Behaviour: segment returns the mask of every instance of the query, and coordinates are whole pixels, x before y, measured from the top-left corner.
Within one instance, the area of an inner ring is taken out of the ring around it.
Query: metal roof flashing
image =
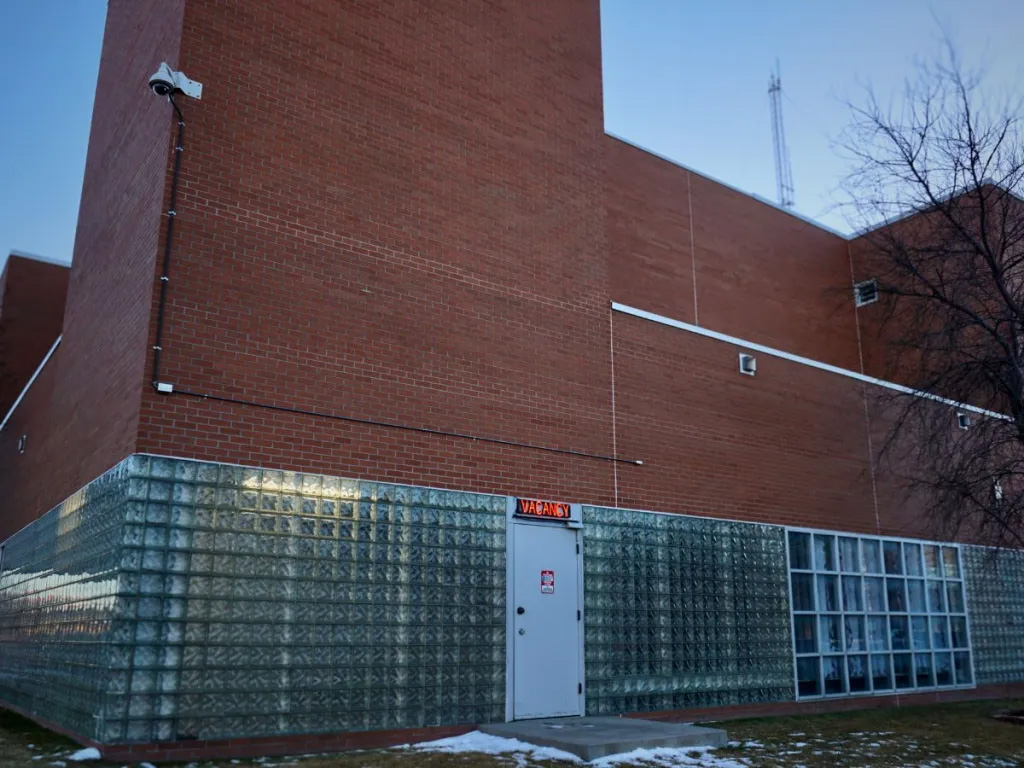
[[[726,188],[753,199],[758,202],[770,207],[838,237],[844,240],[852,240],[851,235],[842,232],[809,217],[782,206],[757,194],[746,191],[703,172],[697,170],[672,158],[651,150],[619,135],[606,131],[605,135],[650,155],[657,157],[688,172],[695,174]]]
[[[51,264],[67,268],[71,268],[71,262],[50,257],[40,255],[16,249],[11,249],[8,256],[14,256],[43,263]]]

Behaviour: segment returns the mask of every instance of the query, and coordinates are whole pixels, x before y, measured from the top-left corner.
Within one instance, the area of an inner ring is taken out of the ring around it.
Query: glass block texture
[[[971,638],[975,654],[974,663],[978,684],[1008,683],[1024,681],[1024,551],[973,546],[964,546],[962,550],[967,597],[971,622]]]
[[[0,697],[105,743],[201,739],[400,728],[502,720],[505,706],[505,498],[137,455],[7,542],[0,596]]]
[[[784,533],[782,528],[709,519],[584,506],[584,574],[586,713],[597,715],[793,700],[794,690]]]
[[[127,684],[124,672],[109,673],[111,658],[118,654],[116,640],[125,630],[128,607],[119,594],[118,570],[123,519],[129,482],[127,464],[120,464],[5,541],[0,559],[0,699],[86,737],[98,738],[103,728],[97,714],[103,711],[112,690]]]
[[[138,476],[132,478],[134,506],[125,529],[125,588],[135,595],[139,619],[129,659],[133,684],[107,737],[141,740],[162,739],[168,716],[174,738],[209,738],[399,728],[501,720],[505,701],[505,498],[225,465],[136,457]]]

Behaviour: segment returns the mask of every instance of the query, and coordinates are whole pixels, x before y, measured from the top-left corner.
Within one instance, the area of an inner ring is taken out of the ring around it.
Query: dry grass
[[[728,730],[731,739],[745,743],[753,741],[765,745],[718,750],[720,755],[747,758],[752,766],[790,766],[799,764],[809,768],[851,766],[968,765],[983,766],[1015,766],[1024,763],[1024,726],[994,720],[989,716],[998,709],[1024,709],[1024,700],[976,702],[895,709],[884,709],[805,717],[783,717],[728,722],[719,725]]]
[[[756,766],[805,766],[809,768],[849,768],[864,766],[1014,766],[1024,764],[1024,726],[992,720],[988,715],[1000,709],[1023,709],[1024,701],[1016,700],[852,712],[817,716],[766,718],[719,723],[730,732],[731,745],[708,754],[700,761],[698,752],[677,761],[633,765],[693,765],[720,766],[729,763]],[[261,760],[217,760],[190,764],[195,768],[231,768],[254,765],[264,768],[492,768],[516,767],[563,768],[571,763],[550,760],[536,761],[522,755],[447,754],[393,749],[299,758],[268,758]],[[77,764],[67,762],[67,755],[78,748],[69,741],[13,714],[0,710],[0,765],[4,768],[61,768],[60,762],[71,768]],[[93,762],[76,765],[98,768],[122,765],[114,763]]]
[[[0,709],[0,766],[13,768],[49,766],[51,762],[62,761],[67,754],[79,749],[78,745],[66,738],[45,729],[7,710]]]

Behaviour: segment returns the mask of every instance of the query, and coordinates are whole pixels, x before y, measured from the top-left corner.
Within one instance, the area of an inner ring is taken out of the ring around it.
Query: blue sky
[[[0,69],[3,73],[2,103],[4,118],[0,123],[0,266],[12,248],[69,262],[73,246],[106,7],[105,0],[0,0]]]
[[[667,0],[602,0],[606,130],[739,188],[775,200],[775,185],[767,91],[768,77],[777,57],[781,62],[784,91],[784,114],[795,184],[797,211],[844,231],[847,227],[832,194],[845,169],[831,145],[849,118],[843,99],[856,98],[861,83],[872,82],[882,94],[897,93],[917,58],[936,52],[941,24],[948,29],[966,60],[988,66],[988,87],[1009,89],[1024,82],[1024,55],[1018,39],[1024,27],[1024,3],[1019,0]],[[0,265],[14,248],[66,261],[72,252],[105,11],[105,0],[1,0],[0,11],[0,71],[4,71],[4,118],[0,127]]]
[[[782,69],[784,122],[793,171],[797,211],[842,231],[851,230],[836,206],[836,186],[847,171],[833,144],[850,119],[846,100],[857,102],[868,82],[882,95],[897,95],[918,61],[938,54],[944,28],[967,63],[987,67],[986,89],[1000,90],[1024,83],[1024,50],[1019,39],[1024,27],[1024,2],[1017,0],[612,0],[602,0],[605,110],[606,130],[743,190],[777,200],[767,86],[777,57]]]

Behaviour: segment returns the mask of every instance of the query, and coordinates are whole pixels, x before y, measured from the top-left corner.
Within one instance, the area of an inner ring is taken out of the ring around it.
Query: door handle
[[[525,608],[521,606],[518,606],[516,612],[519,616],[525,613]]]

